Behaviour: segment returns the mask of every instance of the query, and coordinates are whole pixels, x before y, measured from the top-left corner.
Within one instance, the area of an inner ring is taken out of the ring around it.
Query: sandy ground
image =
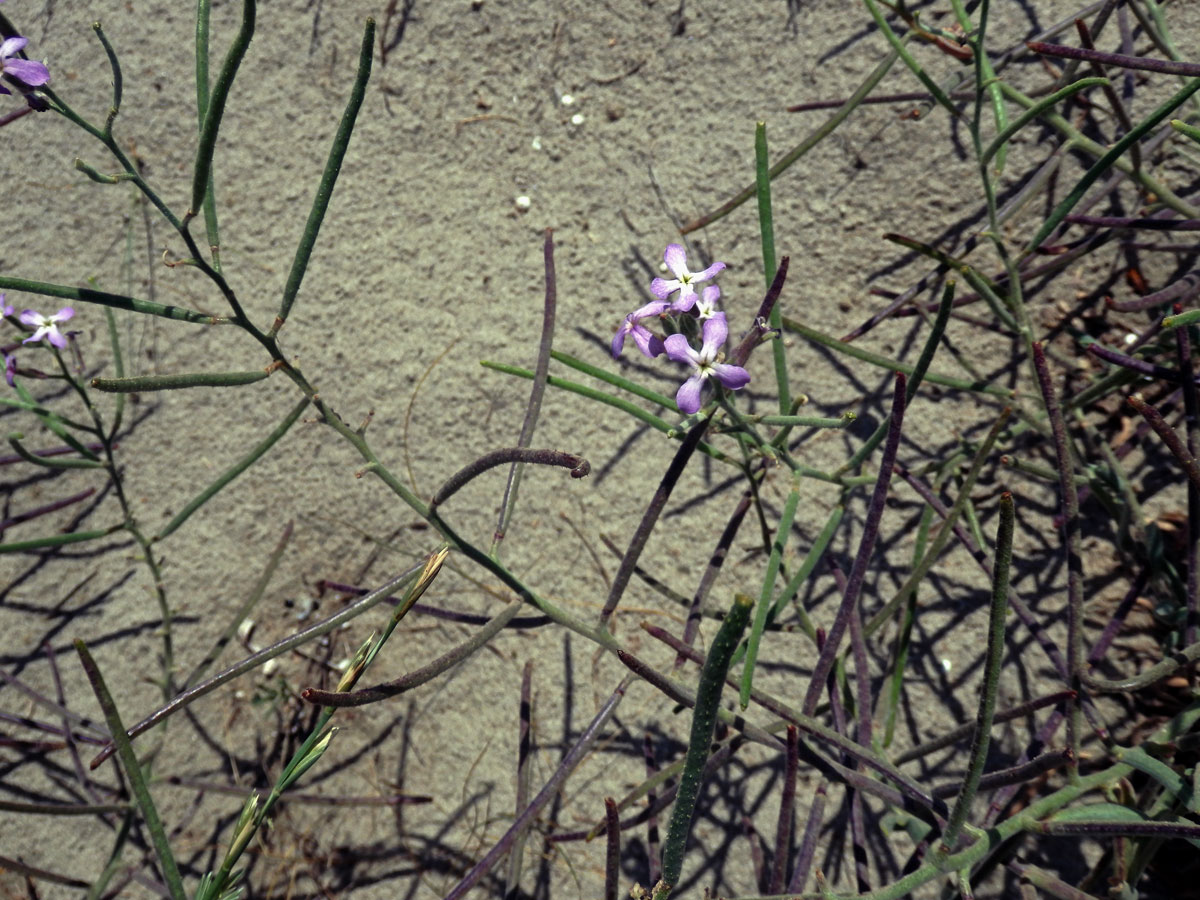
[[[474,456],[515,442],[530,384],[480,367],[481,359],[531,367],[541,324],[543,229],[553,228],[558,272],[558,349],[673,394],[674,370],[608,358],[606,345],[622,316],[640,304],[677,225],[707,211],[752,180],[754,122],[767,120],[774,158],[803,139],[828,113],[786,114],[788,104],[848,96],[887,52],[862,7],[830,2],[595,2],[416,1],[401,28],[402,2],[265,3],[222,130],[215,165],[225,269],[255,321],[269,325],[350,84],[366,16],[382,24],[373,77],[312,264],[281,341],[346,422],[374,413],[367,435],[385,462],[423,497]],[[621,678],[620,664],[561,628],[507,632],[453,674],[389,703],[345,715],[326,761],[303,784],[308,794],[378,797],[401,791],[433,797],[432,803],[395,809],[286,805],[253,870],[254,896],[439,897],[512,820],[518,689],[525,661],[534,661],[536,787]],[[181,672],[191,671],[251,589],[288,521],[295,531],[258,611],[252,643],[264,645],[341,602],[328,593],[310,610],[318,579],[375,585],[437,546],[413,513],[361,469],[351,448],[307,418],[271,454],[159,546]],[[977,179],[944,115],[913,120],[899,104],[866,108],[775,182],[776,246],[792,260],[784,311],[829,334],[844,334],[882,303],[868,288],[902,290],[927,268],[880,239],[885,230],[933,240],[977,207]],[[183,247],[123,186],[94,186],[71,167],[76,156],[107,172],[103,147],[49,113],[22,119],[5,129],[0,271],[224,313],[223,301],[194,269],[164,267]],[[579,483],[555,472],[528,477],[503,555],[512,569],[572,613],[591,621],[617,565],[600,536],[625,544],[674,447],[629,419],[550,390],[534,444],[586,454],[594,475]],[[190,3],[28,2],[3,8],[21,26],[35,56],[48,56],[56,90],[86,116],[102,119],[111,78],[89,24],[99,18],[125,69],[117,136],[170,205],[187,207],[194,129]],[[129,545],[113,538],[102,552],[71,552],[56,560],[0,556],[0,656],[7,671],[52,692],[42,644],[56,650],[72,709],[97,716],[69,642],[89,639],[129,721],[156,708],[161,640],[147,573]],[[138,517],[151,531],[273,428],[296,400],[292,384],[277,377],[246,388],[140,396],[118,454]],[[318,682],[384,620],[379,611],[276,669],[210,696],[144,748],[162,745],[155,772],[263,787],[299,715],[294,691]],[[955,723],[973,707],[986,584],[967,557],[946,559],[921,617],[907,743]],[[558,801],[562,827],[582,827],[643,777],[642,734],[654,733],[661,762],[679,754],[687,720],[641,684],[624,700],[603,750],[585,765]],[[807,465],[833,467],[878,423],[891,380],[879,370],[790,341],[800,389],[817,415],[859,414],[851,434],[826,433],[803,445]],[[645,557],[657,577],[687,596],[738,493],[718,466],[691,467]],[[688,893],[753,891],[739,808],[772,835],[779,759],[750,754],[698,828],[722,862]],[[262,366],[261,348],[231,331],[122,316],[132,374]],[[2,818],[0,852],[89,881],[104,867],[112,831],[93,822]],[[764,290],[755,213],[750,205],[692,237],[692,254],[729,263],[720,283],[733,331],[745,330]],[[910,409],[901,461],[923,463],[987,429],[997,408],[934,389]],[[163,785],[156,790],[184,861],[210,867],[239,799]],[[576,843],[550,850],[531,844],[525,886],[543,877],[555,898],[598,896],[604,848]],[[369,681],[399,676],[466,637],[467,628],[414,615],[396,634]],[[496,469],[447,503],[446,515],[464,535],[487,544],[505,475]],[[616,621],[617,636],[653,659],[668,659],[637,626],[645,618],[677,627],[681,611],[635,581]],[[509,594],[465,564],[436,583],[428,599],[448,609],[494,613]],[[1053,542],[1038,537],[1052,508],[1036,494],[1020,515],[1032,548],[1023,571],[1035,599],[1059,577]],[[40,479],[12,466],[0,482],[12,513],[94,484],[87,473]],[[1005,46],[1076,10],[1074,5],[995,3],[994,45]],[[757,587],[762,565],[756,525],[745,528],[713,598]],[[834,488],[805,481],[790,562],[806,551],[838,497]],[[907,561],[918,505],[901,490],[884,524],[886,559]],[[774,635],[767,651],[771,683],[789,690],[808,647],[798,635]],[[88,367],[109,364],[100,310],[82,306],[72,324]],[[911,360],[921,344],[910,318],[871,333],[864,347]],[[1000,369],[1012,348],[954,324],[950,333],[990,371]],[[3,784],[56,797],[54,784],[4,749]],[[222,52],[235,29],[240,3],[215,4],[213,47]],[[752,363],[751,407],[770,409],[768,353]],[[848,569],[862,517],[856,505],[834,550]],[[625,887],[643,878],[644,831],[623,859]],[[892,595],[899,576],[882,569],[870,582],[868,605]],[[63,527],[100,527],[115,520],[112,500]],[[823,579],[808,597],[817,617],[833,615]],[[897,67],[878,90],[916,90],[914,79]],[[920,57],[939,74],[959,64],[924,46]],[[776,511],[789,487],[780,473],[763,490]],[[30,714],[34,708],[4,687],[4,710]],[[43,534],[45,519],[4,534],[10,541]],[[1044,677],[1046,662],[1031,650],[1025,676]],[[9,294],[19,309],[40,299]],[[1019,79],[1043,77],[1035,61]]]

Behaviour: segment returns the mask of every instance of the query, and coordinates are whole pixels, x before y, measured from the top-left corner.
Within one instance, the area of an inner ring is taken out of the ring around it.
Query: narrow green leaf
[[[89,681],[100,705],[109,729],[117,748],[117,752],[163,871],[163,875],[172,900],[187,900],[179,871],[169,845],[168,839],[149,791],[143,771],[127,735],[116,705],[95,662],[83,641],[75,640],[74,645]]]

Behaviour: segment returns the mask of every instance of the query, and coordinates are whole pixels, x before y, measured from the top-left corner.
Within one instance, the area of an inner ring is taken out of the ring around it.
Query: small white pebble
[[[951,660],[947,658],[943,658],[940,662],[945,672],[947,673],[951,672],[952,664]]]
[[[563,94],[560,98],[561,104],[565,106],[570,106],[575,103],[575,99],[573,95],[569,94]]]
[[[515,198],[514,202],[518,209],[523,210],[528,210],[531,206],[531,197],[524,195],[522,195]]]
[[[240,623],[237,630],[237,635],[240,641],[245,642],[253,631],[255,624],[254,620],[247,618]]]
[[[271,659],[264,664],[261,671],[263,676],[271,676],[278,668],[278,659]]]
[[[1133,333],[1127,333],[1124,338],[1124,344],[1131,345],[1137,341],[1137,335]]]
[[[537,150],[542,150],[542,144],[540,136],[535,136],[532,140],[531,145],[532,149]]]
[[[581,113],[576,113],[571,117],[570,121],[573,125],[577,126],[581,125],[584,121],[584,117]]]
[[[334,668],[338,670],[343,672],[347,670],[351,663],[351,658],[345,658],[334,664]]]

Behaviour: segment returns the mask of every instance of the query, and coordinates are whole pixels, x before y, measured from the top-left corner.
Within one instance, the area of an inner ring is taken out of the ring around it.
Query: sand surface
[[[542,321],[544,228],[553,228],[558,290],[556,349],[670,395],[679,383],[674,367],[607,354],[619,320],[640,304],[677,229],[753,181],[755,121],[766,121],[774,159],[823,123],[830,111],[788,114],[787,105],[851,94],[887,51],[858,4],[623,0],[347,2],[261,3],[257,32],[229,103],[214,162],[224,269],[253,320],[270,325],[353,75],[366,16],[380,23],[371,82],[318,244],[280,343],[347,423],[373,416],[366,434],[383,462],[421,498],[479,454],[516,443],[531,383],[480,367],[481,359],[532,368]],[[309,795],[383,798],[401,792],[434,798],[426,805],[347,807],[287,803],[254,853],[253,897],[441,897],[512,823],[519,687],[525,662],[533,661],[535,791],[623,676],[621,664],[579,636],[554,626],[507,631],[453,673],[389,702],[338,715],[342,731],[299,789]],[[437,547],[435,534],[363,468],[362,458],[310,413],[260,462],[157,547],[173,623],[177,673],[191,672],[249,594],[289,522],[295,529],[257,610],[248,644],[263,646],[346,602],[314,587],[322,579],[374,587]],[[774,182],[776,247],[792,261],[782,309],[826,334],[844,334],[885,303],[869,289],[902,291],[930,268],[880,237],[887,230],[934,242],[949,230],[977,228],[978,182],[958,129],[939,112],[917,119],[905,103],[866,107]],[[224,315],[223,299],[194,268],[162,265],[185,256],[182,244],[127,185],[96,186],[73,169],[75,157],[110,172],[102,146],[53,114],[27,116],[4,129],[0,272],[117,292]],[[601,538],[625,546],[676,445],[620,413],[550,389],[533,445],[582,453],[592,464],[590,479],[542,469],[527,475],[501,558],[535,589],[581,620],[594,622],[617,564]],[[72,710],[99,717],[69,642],[88,639],[129,723],[159,705],[160,615],[136,548],[118,535],[56,556],[0,556],[0,659],[6,671],[53,695],[44,643],[54,649]],[[125,71],[117,139],[172,208],[187,209],[195,128],[191,3],[30,2],[3,6],[50,65],[55,89],[86,117],[102,120],[112,80],[90,23],[100,19]],[[216,864],[240,799],[195,784],[267,787],[312,715],[295,692],[336,681],[335,667],[387,618],[379,609],[314,645],[205,698],[138,749],[159,748],[155,774],[186,776],[192,785],[154,788],[182,861],[196,871]],[[299,396],[281,376],[238,389],[178,391],[134,398],[118,454],[136,517],[152,532],[280,422]],[[917,626],[912,697],[897,740],[907,745],[959,722],[974,708],[988,582],[964,552],[939,563]],[[584,828],[643,777],[642,737],[649,732],[662,765],[681,754],[688,720],[641,682],[629,690],[601,745],[554,802],[559,828]],[[771,840],[781,767],[778,754],[746,752],[696,826],[715,862],[685,894],[754,892],[743,813]],[[806,440],[798,455],[816,469],[838,466],[885,415],[891,375],[790,337],[794,389],[807,393],[813,415],[858,414],[855,427]],[[642,563],[658,579],[688,597],[741,490],[724,467],[699,459],[686,472]],[[120,315],[129,375],[262,367],[262,348],[231,329]],[[21,819],[0,816],[0,852],[90,882],[104,866],[114,830],[93,820]],[[727,262],[720,286],[733,333],[745,331],[764,291],[756,211],[751,204],[688,238],[692,258]],[[985,434],[1001,404],[933,387],[908,412],[900,461],[922,466]],[[557,898],[598,896],[603,879],[603,842],[549,846],[534,838],[527,850],[524,889]],[[1063,571],[1049,530],[1053,495],[1022,485],[1023,590],[1053,620]],[[473,628],[413,613],[402,625],[366,681],[394,679],[465,639]],[[863,602],[870,611],[894,593],[911,555],[919,502],[899,487]],[[659,665],[672,658],[638,623],[681,629],[684,611],[635,579],[615,620],[615,636]],[[441,608],[494,615],[513,595],[494,578],[457,557],[425,598]],[[487,547],[507,469],[476,479],[443,508],[458,532]],[[77,787],[65,753],[48,769],[0,749],[5,796],[62,798]],[[8,515],[98,484],[89,472],[40,477],[14,465],[0,475]],[[1075,11],[1073,3],[994,3],[993,46],[1009,46]],[[746,523],[712,596],[714,605],[760,585],[764,560],[758,524]],[[801,634],[773,633],[764,648],[764,682],[794,695],[811,651]],[[836,487],[806,480],[786,563],[795,568],[839,499]],[[115,523],[117,506],[110,498],[6,531],[4,541]],[[955,321],[949,337],[987,373],[1002,372],[1014,346]],[[112,374],[102,313],[82,304],[72,325],[87,368]],[[925,328],[911,317],[877,328],[861,345],[912,362]],[[1026,633],[1014,632],[1011,698],[1027,696],[1050,669]],[[752,358],[748,409],[768,413],[774,400],[769,352]],[[213,7],[213,59],[219,59],[237,26],[240,4],[220,2]],[[834,543],[834,558],[848,570],[862,525],[861,495]],[[633,830],[623,860],[623,888],[645,879],[645,831]],[[819,625],[833,616],[833,580],[823,574],[803,596]],[[989,534],[999,485],[989,466],[977,499]],[[1033,131],[1013,149],[1013,173],[1042,157]],[[761,488],[776,515],[791,485],[779,470]],[[940,78],[961,65],[925,44],[915,50]],[[853,877],[837,850],[818,860],[842,889]],[[877,91],[916,91],[916,80],[897,66]],[[4,711],[34,716],[36,707],[2,686]],[[1074,302],[1083,275],[1037,300]],[[501,896],[504,867],[471,896]],[[9,303],[56,308],[50,299],[10,293]],[[1039,61],[1027,60],[1017,81],[1044,80]],[[6,896],[23,896],[23,880],[4,875]],[[1016,728],[999,739],[1010,753],[1022,745]],[[551,373],[602,387],[556,363]],[[75,895],[47,885],[42,897]]]

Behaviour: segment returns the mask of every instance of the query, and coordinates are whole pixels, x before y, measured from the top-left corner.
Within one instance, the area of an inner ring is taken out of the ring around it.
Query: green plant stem
[[[264,380],[270,373],[264,369],[246,371],[172,374],[160,375],[137,376],[126,378],[94,378],[90,385],[100,391],[115,393],[132,393],[146,391],[169,390],[202,387],[231,387],[248,385]]]
[[[843,354],[894,372],[901,372],[911,376],[915,371],[915,366],[900,362],[865,350],[855,345],[840,340],[802,324],[797,320],[784,316],[781,321],[784,329],[800,335],[809,340]],[[924,380],[947,387],[991,395],[1007,400],[1012,397],[1013,391],[976,381],[968,381],[927,371]]]
[[[206,325],[227,324],[232,320],[226,318],[216,317],[178,306],[167,306],[152,302],[85,288],[80,288],[0,275],[0,288],[31,293],[79,302],[92,303],[114,309],[122,309],[138,313]]]
[[[705,762],[708,757],[722,690],[730,662],[746,625],[754,602],[751,597],[739,593],[715,638],[700,676],[685,763],[663,850],[661,880],[653,895],[654,900],[664,900],[673,888],[678,885]]]
[[[767,289],[771,287],[777,270],[771,198],[771,179],[765,122],[757,122],[755,134],[756,189],[765,280]],[[772,350],[780,415],[788,415],[792,405],[785,348],[781,340],[773,340]],[[769,319],[770,327],[777,332],[781,327],[781,308],[777,302],[771,308]]]
[[[226,103],[235,77],[253,36],[256,22],[256,0],[243,0],[241,26],[228,51],[221,69],[208,97],[199,134],[193,172],[191,203],[189,210],[181,225],[185,229],[188,221],[202,209],[205,197],[211,187],[212,163],[217,138]]]
[[[920,64],[905,46],[910,34],[902,38],[898,36],[887,21],[875,0],[863,0],[878,29],[892,47],[894,53],[898,54],[900,58],[939,104],[954,118],[959,118],[959,111],[952,101],[924,70]]]
[[[126,734],[117,707],[93,658],[82,640],[75,640],[74,645],[86,674],[96,696],[114,740],[122,765],[159,861],[172,900],[187,900],[181,877],[166,834],[149,791],[141,766]]]
[[[217,674],[172,698],[169,702],[130,728],[126,733],[131,741],[206,694],[275,658],[336,629],[385,600],[395,591],[417,578],[425,563],[420,563],[410,567],[375,590],[357,599],[342,610],[245,658]],[[109,742],[88,764],[93,770],[115,751],[115,742]]]
[[[524,449],[529,447],[539,419],[544,396],[555,329],[557,306],[557,286],[552,229],[546,228],[543,245],[544,283],[543,320],[530,396],[516,447]],[[500,543],[506,534],[510,520],[516,504],[524,465],[515,461],[510,468],[489,552],[490,556],[496,557]]]
[[[109,62],[113,78],[113,99],[106,117],[103,133],[111,139],[113,122],[118,114],[121,105],[123,89],[123,77],[118,58],[115,52],[103,31],[99,21],[93,23],[92,27],[106,54]]]
[[[740,705],[743,710],[749,705],[749,696],[760,642],[771,610],[775,584],[780,568],[783,553],[792,525],[800,497],[801,474],[793,473],[792,487],[784,506],[771,548],[770,555],[751,630],[748,637],[739,698]]]
[[[279,541],[269,557],[263,571],[245,600],[230,619],[229,623],[202,660],[193,669],[182,684],[184,690],[194,685],[220,656],[223,650],[237,633],[241,626],[261,599],[275,572],[293,533],[293,522],[289,520]]]
[[[1004,635],[1014,527],[1014,505],[1011,493],[1003,492],[999,506],[999,522],[995,549],[987,647],[983,682],[968,763],[967,774],[934,854],[944,856],[952,852],[969,813],[985,768],[996,706],[1004,647]]]
[[[665,420],[620,397],[613,396],[579,383],[553,376],[547,376],[548,385],[616,408],[672,438],[682,439],[682,434],[672,425]],[[481,365],[490,369],[518,377],[532,379],[536,374],[528,369],[484,360]],[[726,454],[706,443],[702,442],[697,449],[711,458],[734,465],[739,465]],[[555,351],[550,355],[556,359],[563,355]],[[666,397],[662,399],[667,404],[671,403]]]
[[[885,56],[859,87],[831,117],[769,169],[770,178],[774,179],[840,126],[885,77],[900,56],[895,49]],[[680,234],[686,234],[706,226],[728,214],[756,195],[757,182],[746,187],[720,207],[680,229]],[[901,41],[907,41],[907,36]]]
[[[308,397],[302,397],[280,424],[245,456],[234,464],[189,502],[153,537],[154,542],[162,540],[179,528],[193,513],[257,461],[289,431],[310,403]]]
[[[1011,410],[1006,408],[994,424],[980,446],[964,479],[955,501],[930,544],[929,549],[898,591],[864,626],[864,636],[869,637],[885,623],[923,580],[948,541],[955,523],[960,515],[1000,433],[1011,415]]]
[[[1028,109],[995,136],[979,158],[979,165],[985,165],[1004,148],[1009,141],[1030,122],[1048,112],[1064,100],[1080,92],[1096,86],[1111,85],[1109,79],[1102,77],[1086,77],[1066,86],[1055,92],[1034,102]]]
[[[1200,89],[1200,77],[1190,80],[1182,89],[1162,104],[1132,130],[1123,136],[1108,150],[1100,154],[1099,158],[1080,179],[1065,198],[1056,206],[1027,245],[1023,255],[1030,255],[1049,237],[1096,180],[1123,157],[1128,149]],[[1171,192],[1160,186],[1162,193],[1156,192],[1160,201],[1184,213],[1189,218],[1197,217],[1196,210]],[[1127,160],[1121,170],[1138,177],[1139,173]],[[1183,206],[1182,210],[1171,202],[1171,198]],[[1142,180],[1146,187],[1151,187],[1147,180]],[[1051,121],[1056,117],[1048,116],[1046,120]]]
[[[210,44],[211,0],[197,0],[195,39],[195,80],[197,103],[197,129],[201,132],[210,102],[211,91],[209,71],[210,55]],[[215,198],[214,181],[210,171],[203,197],[203,212],[213,269],[221,273],[219,226]]]
[[[375,30],[374,19],[368,18],[365,24],[356,75],[319,184],[285,285],[277,319],[268,333],[273,336],[289,317],[304,276],[344,160],[371,73]],[[248,0],[247,8],[254,6],[252,0]]]

